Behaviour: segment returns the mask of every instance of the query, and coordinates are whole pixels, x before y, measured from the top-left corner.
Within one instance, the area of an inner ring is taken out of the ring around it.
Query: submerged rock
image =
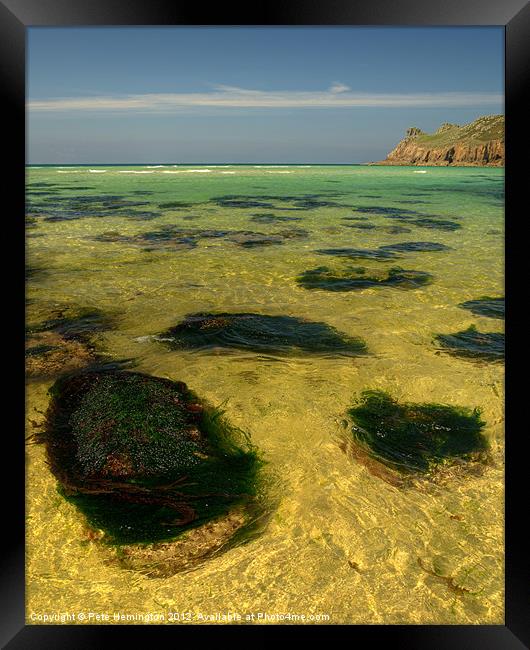
[[[292,227],[290,228],[284,229],[273,234],[280,236],[285,239],[307,239],[310,233],[307,229],[296,227]]]
[[[436,229],[444,231],[453,231],[463,227],[459,223],[433,215],[429,215],[410,209],[381,206],[361,206],[354,209],[357,212],[371,214],[377,214],[392,219],[404,220],[408,224],[431,229]]]
[[[376,214],[389,217],[404,218],[413,218],[421,213],[409,209],[375,205],[373,206],[359,206],[353,209],[354,211],[367,214]]]
[[[364,267],[352,267],[340,270],[326,267],[320,267],[303,272],[296,280],[297,284],[306,289],[315,289],[339,292],[357,290],[372,287],[382,286],[397,287],[407,289],[414,289],[431,283],[433,279],[432,275],[426,272],[411,270],[407,270],[397,267],[382,271],[371,270],[369,276]]]
[[[160,216],[160,214],[149,210],[136,210],[135,208],[150,205],[145,201],[133,201],[118,195],[86,195],[60,196],[54,195],[46,197],[42,197],[39,203],[29,202],[26,209],[28,214],[41,217],[47,222],[57,222],[75,220],[83,218],[102,217],[119,215],[129,219],[140,220],[149,220]]]
[[[190,529],[203,530],[205,524],[216,524],[219,529],[197,553],[201,557],[218,546],[219,536],[224,544],[245,526],[249,525],[257,503],[258,471],[262,464],[257,453],[240,431],[230,426],[219,412],[204,405],[183,383],[126,371],[84,372],[60,378],[50,390],[52,396],[41,441],[45,443],[50,466],[59,483],[59,491],[84,514],[90,527],[101,534],[104,541],[120,546],[120,556],[129,558],[136,568],[144,567],[157,558],[157,545],[174,541]],[[182,564],[183,557],[171,557],[171,549],[160,558],[169,573]]]
[[[355,442],[371,457],[400,473],[424,473],[430,471],[437,465],[460,458],[469,459],[477,457],[487,449],[487,442],[482,432],[485,423],[481,419],[479,409],[470,409],[433,403],[400,403],[384,392],[375,390],[363,392],[359,403],[347,412],[353,423],[352,430]]]
[[[102,312],[96,309],[88,309],[72,307],[67,307],[62,309],[58,309],[52,312],[52,317],[44,321],[33,325],[29,325],[27,329],[30,334],[48,331],[52,331],[61,335],[68,339],[74,339],[81,340],[82,338],[107,329],[112,326],[112,322],[111,318]]]
[[[25,370],[27,379],[44,379],[83,368],[95,362],[97,358],[93,347],[85,342],[66,338],[55,332],[50,331],[33,334],[26,339],[25,350]]]
[[[130,236],[122,234],[116,231],[107,231],[90,238],[93,240],[105,242],[117,242],[140,246],[146,251],[173,251],[190,250],[197,247],[201,240],[222,239],[245,248],[251,248],[263,246],[283,244],[286,239],[305,238],[309,235],[308,231],[300,228],[291,228],[272,233],[266,233],[244,230],[231,230],[191,228],[181,227],[177,225],[170,224],[161,226],[159,229]]]
[[[382,247],[378,249],[367,249],[345,248],[319,249],[315,251],[320,254],[349,258],[350,259],[368,259],[381,260],[385,261],[391,259],[395,259],[399,257],[394,252],[385,250]]]
[[[263,201],[250,198],[244,198],[236,196],[230,196],[224,197],[215,197],[210,200],[221,207],[242,208],[275,208],[274,204],[267,201]]]
[[[312,209],[326,207],[344,207],[344,204],[339,203],[334,201],[325,200],[310,198],[306,198],[294,201],[293,205],[299,208]]]
[[[453,231],[462,228],[461,224],[453,221],[443,219],[423,217],[424,218],[413,219],[408,221],[408,223],[421,227],[425,228],[434,229],[445,231]]]
[[[293,221],[298,221],[302,220],[302,217],[288,216],[281,215],[277,215],[273,213],[264,213],[260,214],[256,214],[251,217],[250,221],[258,223],[268,224],[269,223],[277,223]]]
[[[386,251],[409,252],[430,252],[446,250],[450,250],[450,247],[440,243],[430,242],[417,241],[413,242],[404,242],[380,246],[380,250]]]
[[[245,195],[227,195],[210,198],[210,201],[215,203],[221,207],[244,208],[262,208],[297,211],[312,209],[322,207],[336,207],[340,206],[345,207],[341,204],[328,200],[328,194],[319,194],[287,195],[271,195],[267,194]],[[285,203],[291,203],[293,206],[277,206],[270,201]],[[332,193],[331,196],[336,196],[336,193]]]
[[[435,336],[435,340],[440,344],[443,351],[456,356],[472,359],[491,361],[502,361],[504,357],[505,337],[503,333],[495,332],[481,332],[477,330],[475,326],[470,326],[468,329],[454,334],[445,335],[439,334]]]
[[[301,228],[289,228],[269,234],[249,231],[242,231],[231,233],[227,238],[227,240],[244,248],[251,248],[274,245],[282,245],[286,240],[297,239],[306,239],[310,233],[306,230]]]
[[[374,224],[369,223],[361,222],[363,223],[348,224],[344,226],[346,227],[361,230],[373,230],[378,228],[379,227]]]
[[[362,338],[345,335],[325,323],[306,320],[290,316],[274,316],[251,313],[198,313],[187,316],[184,321],[160,335],[160,339],[174,349],[194,349],[205,350],[219,348],[250,350],[254,352],[285,354],[313,353],[331,355],[354,355],[366,353],[366,346]]]
[[[194,207],[196,204],[190,202],[178,201],[169,201],[171,202],[166,202],[158,204],[159,209],[170,209],[187,208]]]
[[[33,379],[42,379],[81,369],[100,361],[93,343],[93,336],[111,327],[111,319],[98,310],[92,310],[69,308],[56,310],[49,319],[27,327],[26,332],[25,352],[26,358],[26,377]]]
[[[470,310],[473,313],[477,315],[486,316],[499,319],[504,319],[505,315],[505,301],[504,297],[483,297],[481,298],[467,301],[460,304],[459,307]]]
[[[170,251],[187,250],[195,248],[201,239],[223,238],[231,231],[223,230],[189,228],[184,228],[174,225],[163,225],[157,230],[149,231],[130,236],[121,234],[116,231],[108,231],[92,237],[95,241],[128,243],[128,244],[141,246],[146,251],[166,250]]]
[[[411,229],[400,225],[393,225],[389,226],[381,226],[379,229],[383,232],[385,232],[391,234],[401,234],[411,232]]]
[[[230,242],[234,243],[243,248],[253,248],[274,245],[282,245],[284,242],[283,238],[277,234],[269,234],[254,232],[237,232],[227,238]]]

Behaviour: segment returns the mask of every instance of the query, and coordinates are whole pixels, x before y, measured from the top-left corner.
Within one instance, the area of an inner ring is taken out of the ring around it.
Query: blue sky
[[[309,28],[227,28],[147,27],[143,28],[29,28],[28,33],[28,163],[37,163],[293,162],[352,163],[381,159],[399,140],[410,125],[432,132],[444,121],[466,123],[482,115],[503,112],[503,28],[365,28],[361,27]]]

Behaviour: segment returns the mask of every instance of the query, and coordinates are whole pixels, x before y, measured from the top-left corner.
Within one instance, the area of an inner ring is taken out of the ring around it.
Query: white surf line
[[[107,169],[103,170],[89,169],[88,172],[93,173],[104,173],[108,171]]]
[[[412,172],[415,173],[419,173],[424,174],[428,172],[425,170],[416,170]]]

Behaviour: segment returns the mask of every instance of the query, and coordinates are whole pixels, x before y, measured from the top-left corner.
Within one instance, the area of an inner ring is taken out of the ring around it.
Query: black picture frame
[[[32,26],[145,25],[399,25],[416,26],[501,25],[505,27],[506,201],[506,276],[508,309],[507,330],[506,418],[507,426],[506,464],[506,580],[505,625],[477,626],[347,626],[348,643],[390,644],[394,647],[407,649],[508,650],[530,647],[529,584],[526,564],[524,503],[516,498],[525,477],[525,456],[520,446],[528,432],[517,426],[517,405],[525,402],[514,373],[517,336],[525,323],[514,316],[516,309],[512,279],[519,275],[511,244],[520,241],[523,216],[517,206],[524,206],[523,189],[527,183],[523,154],[527,124],[529,75],[530,7],[525,0],[330,0],[324,2],[303,2],[249,3],[247,7],[220,3],[206,10],[200,5],[182,5],[165,0],[0,0],[0,51],[4,116],[4,135],[14,136],[14,146],[3,149],[8,165],[3,177],[13,202],[12,216],[21,216],[24,210],[25,154],[25,52],[26,28]],[[169,626],[59,626],[24,625],[24,446],[17,416],[15,428],[4,428],[4,459],[18,459],[19,463],[9,462],[15,473],[15,481],[3,488],[10,493],[13,512],[4,518],[4,538],[10,543],[2,556],[1,588],[2,646],[11,650],[34,648],[102,648],[122,642],[123,633],[133,634],[136,643],[164,635],[165,642],[182,638],[183,633],[202,636],[212,630],[219,640],[239,633],[239,626],[198,626],[173,628]],[[273,632],[286,635],[294,628],[286,626],[254,626],[252,630],[265,640]],[[23,302],[22,278],[17,281],[11,265],[8,282],[17,294],[17,305]],[[23,393],[23,374],[14,370],[12,387],[18,396]],[[345,626],[311,626],[315,641],[335,628]],[[24,249],[24,230],[22,226],[15,236]],[[16,327],[12,323],[11,338]]]

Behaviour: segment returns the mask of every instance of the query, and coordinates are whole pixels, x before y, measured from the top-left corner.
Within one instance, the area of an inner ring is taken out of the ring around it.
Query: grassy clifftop
[[[415,142],[418,146],[423,146],[430,148],[450,146],[455,144],[472,145],[476,145],[483,144],[492,140],[504,140],[504,115],[490,115],[481,117],[473,122],[462,126],[455,124],[444,123],[434,134],[427,134],[420,131],[420,135],[414,136]]]

